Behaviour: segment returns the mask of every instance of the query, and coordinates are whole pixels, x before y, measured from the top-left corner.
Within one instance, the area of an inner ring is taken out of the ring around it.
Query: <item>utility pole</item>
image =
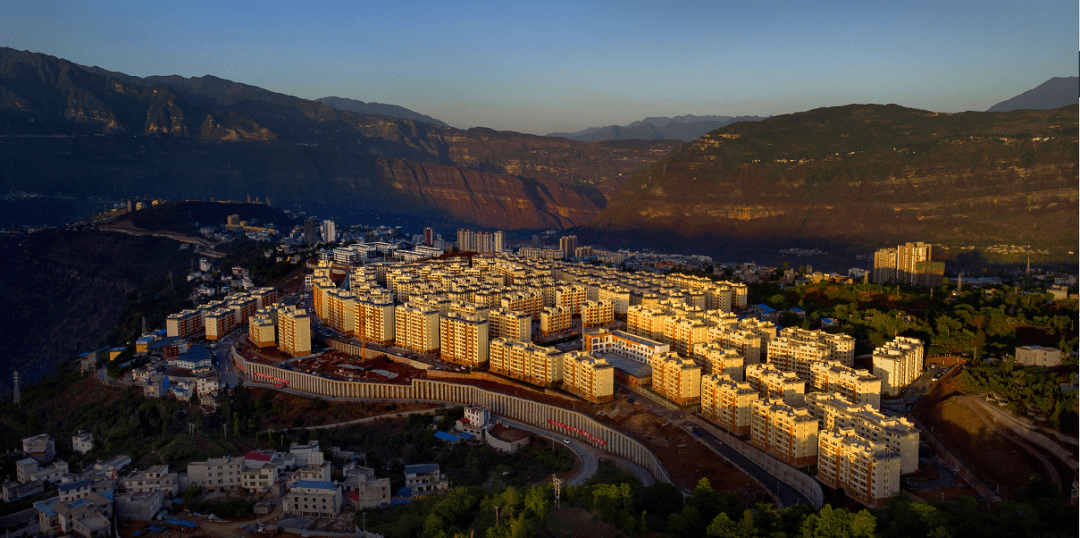
[[[16,406],[19,406],[20,402],[20,380],[19,375],[16,370],[13,375],[14,390],[13,395],[13,400]]]
[[[553,476],[553,484],[556,501],[556,508],[559,509],[559,505],[561,493],[561,488],[562,482],[557,476]]]

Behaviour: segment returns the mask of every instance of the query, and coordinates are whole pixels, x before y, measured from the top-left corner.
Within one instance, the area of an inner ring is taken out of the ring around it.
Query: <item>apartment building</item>
[[[745,381],[745,370],[744,357],[735,350],[725,348],[718,342],[710,342],[695,346],[694,358],[703,366],[704,373],[716,375],[725,375],[736,381]]]
[[[283,513],[294,515],[320,517],[335,517],[341,512],[343,497],[341,488],[332,482],[326,481],[313,481],[301,480],[292,485],[283,500]]]
[[[200,310],[194,310],[186,309],[178,313],[171,314],[167,316],[166,323],[167,336],[172,337],[186,337],[204,333],[204,325],[203,312]]]
[[[241,485],[241,474],[243,470],[243,459],[226,456],[221,458],[212,458],[206,461],[188,463],[187,472],[190,484],[197,485],[209,491],[222,491],[239,489]]]
[[[567,307],[573,312],[579,312],[581,306],[587,299],[587,287],[579,285],[565,285],[561,286],[557,286],[554,291],[554,297],[555,305]]]
[[[608,325],[614,323],[614,306],[612,302],[606,300],[598,301],[587,300],[580,304],[580,314],[583,328],[590,328]]]
[[[818,436],[818,479],[827,486],[837,489],[843,489],[846,495],[868,506],[878,507],[900,491],[901,464],[899,455],[880,443],[876,443],[860,436],[852,429],[838,429],[821,430]]]
[[[277,341],[277,334],[275,317],[265,309],[248,320],[248,336],[250,341],[258,347],[263,348],[272,347],[276,345]]]
[[[544,306],[543,295],[541,291],[518,285],[515,289],[502,295],[499,300],[498,306],[504,309],[528,313],[535,320],[539,320],[540,314]]]
[[[691,359],[682,357],[671,351],[652,356],[652,387],[655,392],[677,404],[683,406],[700,403],[701,392],[701,367]]]
[[[797,467],[801,467],[814,464],[817,460],[818,436],[818,421],[804,408],[795,408],[778,400],[764,398],[751,402],[751,441],[753,445],[768,452],[784,462]]]
[[[552,387],[563,378],[563,365],[562,354],[554,348],[538,346],[529,342],[523,342],[502,338],[495,338],[490,342],[489,370],[494,373],[525,381],[532,384],[544,387]]]
[[[803,406],[804,402],[806,382],[800,378],[793,372],[782,371],[770,364],[754,364],[745,367],[746,380],[751,387],[758,391],[762,398],[767,398],[775,400],[781,400],[788,405],[795,407]]]
[[[396,319],[394,303],[391,295],[380,288],[357,297],[357,303],[356,326],[353,332],[360,338],[368,342],[374,342],[383,345],[391,345],[395,340],[395,323]]]
[[[54,439],[49,434],[41,434],[34,436],[22,439],[22,450],[28,457],[32,458],[41,464],[45,464],[49,463],[55,458],[56,452]]]
[[[630,358],[643,363],[651,365],[653,356],[670,352],[670,345],[618,330],[597,330],[584,333],[582,337],[582,349],[587,352],[594,353],[612,353]]]
[[[489,359],[489,322],[479,315],[473,314],[452,312],[439,318],[440,344],[440,354],[443,360],[475,368],[486,366]]]
[[[278,310],[278,350],[295,357],[309,355],[311,351],[311,320],[305,310],[292,305],[284,307]]]
[[[572,316],[573,312],[569,307],[559,306],[543,307],[540,314],[540,331],[541,335],[546,336],[571,330],[572,324]]]
[[[614,368],[605,360],[580,351],[570,351],[562,355],[563,361],[563,388],[568,391],[594,403],[603,403],[612,400],[614,396]]]
[[[731,433],[738,435],[750,434],[752,411],[752,403],[760,398],[759,392],[747,383],[736,381],[724,374],[708,374],[701,377],[701,413],[704,418],[713,422]]]
[[[1062,351],[1058,349],[1045,347],[1037,345],[1030,345],[1026,346],[1018,346],[1015,350],[1015,362],[1022,365],[1031,366],[1053,367],[1061,365]]]
[[[694,355],[695,347],[706,342],[710,325],[701,320],[688,317],[677,313],[665,329],[663,341],[667,342],[672,345],[672,350],[684,357],[690,357]]]
[[[487,316],[491,338],[505,338],[525,342],[531,342],[533,320],[531,315],[525,312],[500,309],[490,310]]]
[[[896,337],[895,339],[875,349],[873,353],[873,375],[882,381],[882,393],[892,396],[898,395],[902,389],[918,378],[922,371],[924,359],[924,346],[922,341],[914,338],[906,337]]]
[[[625,319],[630,302],[630,291],[626,288],[614,285],[602,285],[598,287],[596,300],[601,301],[609,301],[612,303],[615,317],[619,319]]]
[[[865,370],[858,370],[844,366],[835,360],[826,362],[816,362],[811,365],[811,386],[815,391],[836,393],[854,405],[870,405],[875,409],[880,408],[880,398],[882,381]]]
[[[812,363],[826,361],[830,353],[826,346],[817,342],[780,336],[769,342],[767,354],[769,364],[780,370],[793,373],[805,381],[810,381],[812,377],[810,372]]]
[[[871,441],[884,444],[888,449],[900,455],[900,468],[902,474],[918,471],[918,461],[919,431],[907,418],[886,416],[868,405],[853,405],[836,393],[811,393],[806,396],[807,410],[818,420],[822,429],[851,428],[859,435]]]
[[[407,304],[395,306],[395,341],[396,345],[424,354],[437,352],[440,347],[440,330],[439,311],[429,307],[420,307]]]
[[[734,350],[743,356],[745,365],[757,364],[763,362],[767,359],[767,351],[769,342],[776,337],[776,326],[771,323],[749,318],[732,323],[717,324],[708,331],[707,340],[711,342],[717,342],[726,349]]]

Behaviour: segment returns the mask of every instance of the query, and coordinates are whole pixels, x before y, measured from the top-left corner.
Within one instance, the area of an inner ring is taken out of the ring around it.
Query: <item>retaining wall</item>
[[[729,432],[695,416],[693,420],[698,426],[702,427],[745,457],[759,466],[767,473],[795,489],[805,496],[815,508],[820,508],[823,503],[823,492],[820,485],[813,477],[753,446],[741,440]]]
[[[648,470],[658,481],[671,482],[670,477],[654,453],[639,442],[578,412],[473,386],[431,380],[413,379],[407,384],[380,383],[376,382],[333,380],[302,372],[281,369],[275,366],[248,361],[232,347],[231,354],[238,374],[253,381],[285,385],[291,389],[319,396],[358,399],[452,402],[466,405],[475,404],[490,408],[492,413],[575,438],[630,461]],[[550,419],[573,429],[549,424]]]

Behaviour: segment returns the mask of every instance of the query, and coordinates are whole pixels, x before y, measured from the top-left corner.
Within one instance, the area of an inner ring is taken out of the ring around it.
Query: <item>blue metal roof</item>
[[[79,489],[84,487],[88,487],[90,483],[86,480],[81,480],[79,481],[60,484],[58,488],[60,492],[66,492],[75,489]]]
[[[293,487],[303,488],[324,489],[335,489],[334,484],[328,481],[322,481],[300,480],[295,483]]]
[[[413,465],[405,465],[404,470],[405,474],[422,474],[434,472],[439,472],[439,466],[436,464],[415,464]]]
[[[436,431],[434,434],[435,437],[441,440],[453,443],[461,440],[461,437],[445,432],[440,431]]]

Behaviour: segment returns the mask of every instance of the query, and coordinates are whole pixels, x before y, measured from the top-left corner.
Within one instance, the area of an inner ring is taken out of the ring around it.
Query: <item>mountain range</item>
[[[1078,235],[1078,107],[1074,105],[1050,110],[943,114],[891,105],[848,105],[774,117],[758,122],[739,122],[713,132],[666,155],[663,159],[637,172],[586,230],[589,237],[616,237],[647,244],[679,245],[712,252],[731,242],[753,241],[763,245],[787,242],[860,244],[869,249],[874,245],[916,240],[952,245],[1026,244],[1049,248],[1063,258],[1074,259]]]
[[[353,212],[385,213],[422,217],[436,224],[450,223],[504,229],[563,229],[588,223],[635,170],[658,159],[680,143],[666,140],[637,140],[588,143],[480,128],[461,130],[413,120],[338,110],[323,104],[211,76],[186,78],[177,76],[138,77],[78,65],[56,57],[4,48],[0,50],[0,135],[0,191],[71,197],[115,197],[149,196],[176,199],[242,199],[251,194],[325,215]]]
[[[549,137],[560,137],[587,142],[609,140],[641,139],[645,140],[668,139],[681,140],[687,142],[693,141],[711,131],[739,121],[759,121],[766,118],[755,116],[740,116],[736,117],[711,115],[705,116],[684,115],[675,117],[650,117],[622,126],[593,127],[572,133],[557,132],[548,134]]]
[[[1038,244],[1075,250],[1077,227],[1077,105],[1052,110],[945,114],[888,105],[848,105],[748,121],[708,117],[648,118],[627,129],[691,126],[712,121],[735,121],[692,141],[635,139],[588,142],[479,128],[461,130],[411,119],[358,113],[216,77],[138,77],[77,65],[60,58],[3,48],[0,57],[0,195],[123,198],[147,196],[175,199],[269,199],[277,207],[298,208],[325,216],[359,213],[408,216],[439,226],[470,226],[512,230],[573,229],[595,241],[711,251],[728,242],[830,241],[865,244],[917,240],[965,244]]]

